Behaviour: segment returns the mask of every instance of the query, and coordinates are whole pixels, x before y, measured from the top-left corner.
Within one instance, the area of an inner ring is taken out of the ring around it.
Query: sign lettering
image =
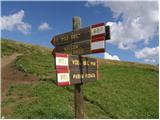
[[[90,39],[91,35],[90,27],[85,27],[87,28],[84,28],[70,32],[69,32],[55,36],[52,41],[51,41],[53,45],[58,46],[60,46],[72,43],[88,40]]]
[[[105,23],[101,23],[93,25],[92,25],[88,27],[80,29],[74,31],[68,32],[58,35],[54,36],[51,42],[54,46],[55,44],[55,52],[71,54],[78,55],[82,55],[96,53],[100,53],[105,52],[105,48],[106,44],[105,40],[111,39],[110,38],[110,30],[109,26],[105,26]]]
[[[56,67],[55,65],[57,76],[57,84],[60,86],[73,85],[71,84],[83,83],[90,82],[94,81],[98,79],[98,62],[97,60],[93,58],[87,57],[82,56],[80,57],[76,55],[71,55],[59,53],[55,53],[54,55],[55,59]]]

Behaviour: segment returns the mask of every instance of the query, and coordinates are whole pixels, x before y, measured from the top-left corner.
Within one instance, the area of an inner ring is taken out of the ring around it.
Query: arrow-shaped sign
[[[88,27],[80,29],[74,31],[61,34],[54,37],[53,38],[51,42],[55,47],[54,51],[57,52],[70,54],[81,55],[87,54],[98,53],[105,52],[106,42],[104,41],[110,39],[110,28],[109,26],[105,26],[105,23],[97,23],[99,24],[92,25]]]

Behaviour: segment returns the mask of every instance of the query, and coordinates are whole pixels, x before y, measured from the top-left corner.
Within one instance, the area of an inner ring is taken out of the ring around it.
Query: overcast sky
[[[4,0],[1,4],[1,9],[2,9],[0,21],[1,21],[0,28],[2,32],[1,35],[2,37],[19,41],[33,44],[37,44],[45,46],[52,48],[53,47],[50,43],[52,37],[57,34],[66,32],[71,31],[72,27],[72,16],[80,16],[82,19],[82,27],[90,26],[90,25],[101,22],[105,22],[106,24],[111,26],[111,40],[107,41],[106,48],[106,52],[103,54],[98,54],[94,56],[109,59],[119,60],[126,61],[141,62],[154,64],[158,64],[159,48],[159,30],[158,26],[159,22],[158,15],[158,1],[147,2],[143,1],[139,2],[125,2],[97,1],[61,2],[56,2],[52,1],[48,2],[11,2],[4,2]]]

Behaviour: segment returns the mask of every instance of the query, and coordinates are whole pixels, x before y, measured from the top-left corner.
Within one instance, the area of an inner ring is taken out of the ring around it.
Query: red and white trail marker
[[[71,84],[70,81],[70,79],[69,70],[65,69],[66,70],[60,69],[58,69],[56,70],[57,74],[57,85],[60,86],[67,86]]]
[[[68,69],[68,63],[69,65],[68,60],[68,55],[67,54],[63,54],[59,53],[60,54],[55,54],[56,56],[56,61],[55,59],[56,63],[56,69]]]
[[[100,23],[98,24],[92,25],[91,28],[91,34],[92,38],[91,43],[91,49],[92,53],[96,53],[105,52],[105,45],[106,47],[105,41],[106,43],[105,38],[105,24],[104,23]]]
[[[55,65],[56,70],[57,80],[57,85],[60,86],[65,86],[70,85],[70,78],[68,66],[68,55],[67,54],[63,54],[59,53],[60,54],[54,54],[55,56],[55,63],[56,67]]]
[[[56,53],[52,55],[54,55],[55,63],[56,74],[57,84],[59,86],[66,86],[80,83],[84,83],[91,82],[97,80],[98,80],[98,62],[95,58],[83,57],[79,58],[79,56],[75,55],[71,55],[59,53]],[[81,58],[81,62],[80,60]]]

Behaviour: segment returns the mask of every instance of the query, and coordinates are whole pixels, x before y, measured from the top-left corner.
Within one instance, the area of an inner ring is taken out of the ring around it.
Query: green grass
[[[84,90],[84,96],[85,118],[122,118],[120,119],[127,118],[137,118],[137,119],[141,118],[145,119],[146,118],[156,119],[159,118],[159,114],[158,107],[159,109],[158,82],[158,68],[152,65],[142,64],[138,63],[122,62],[103,60],[99,59],[100,63],[99,70],[100,77],[98,81],[92,83],[88,83],[83,86]],[[12,55],[13,52],[17,52],[21,51],[22,55],[18,57],[15,64],[17,69],[23,72],[37,75],[41,80],[35,84],[19,84],[11,85],[8,90],[8,94],[6,98],[2,103],[2,109],[10,107],[15,111],[9,114],[5,113],[4,115],[13,118],[74,118],[74,103],[73,86],[65,87],[57,87],[55,84],[55,74],[53,62],[53,58],[51,55],[51,49],[44,48],[37,46],[33,46],[25,44],[21,43],[17,45],[16,50],[11,51],[14,47],[13,42],[11,46],[10,41],[7,41],[7,46],[10,46],[10,48],[6,47],[6,41],[2,41],[4,46],[2,50],[2,55],[10,55],[6,53],[10,50]],[[27,49],[28,47],[29,46],[33,49]],[[26,47],[19,47],[17,46],[28,46]]]
[[[51,82],[46,82],[42,81],[35,85],[29,84],[16,84],[11,86],[15,88],[12,91],[12,95],[11,93],[9,98],[2,102],[3,106],[4,107],[8,107],[13,105],[14,104],[14,110],[12,114],[11,113],[10,118],[18,118],[22,119],[39,118],[39,119],[44,118],[42,119],[49,118],[60,118],[58,119],[65,118],[74,118],[71,105],[73,100],[73,97],[70,92],[67,91],[60,87],[58,87]],[[14,101],[16,102],[12,103],[10,102]],[[11,99],[12,97],[12,101]]]
[[[7,56],[12,54],[16,52],[19,53],[26,55],[31,54],[50,54],[51,49],[46,48],[41,46],[33,45],[35,46],[28,44],[26,44],[19,42],[11,40],[5,39],[2,38],[1,41],[1,56],[4,57],[2,56]]]
[[[86,90],[85,95],[89,100],[93,101],[100,106],[107,112],[111,119],[112,118],[158,118],[158,87],[158,72],[147,69],[132,67],[126,67],[106,64],[102,64],[100,67],[100,80],[92,84],[86,84],[84,91]]]
[[[55,76],[54,72],[54,68],[53,57],[49,54],[43,54],[39,53],[41,54],[34,54],[19,56],[17,60],[16,61],[16,67],[20,70],[24,72],[35,74],[38,76],[53,76],[51,77]]]

